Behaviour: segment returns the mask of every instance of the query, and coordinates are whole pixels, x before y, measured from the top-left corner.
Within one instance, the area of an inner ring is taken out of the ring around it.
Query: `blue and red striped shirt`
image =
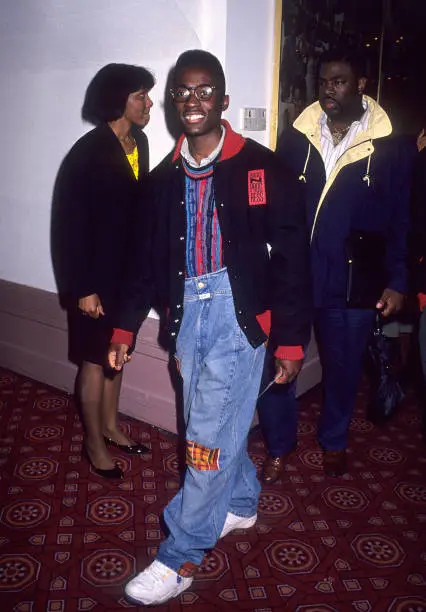
[[[199,168],[191,167],[185,159],[182,159],[185,172],[185,200],[187,216],[186,265],[186,277],[195,277],[217,271],[223,267],[222,252],[222,237],[215,202],[213,176],[214,162]]]

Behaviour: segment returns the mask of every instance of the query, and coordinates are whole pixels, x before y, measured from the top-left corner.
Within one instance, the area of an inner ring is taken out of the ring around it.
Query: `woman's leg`
[[[101,414],[101,419],[103,435],[107,438],[112,440],[119,445],[128,446],[137,446],[137,443],[130,439],[119,427],[118,408],[123,376],[123,370],[111,376],[105,376],[104,382],[103,395]]]
[[[103,367],[96,364],[84,361],[78,374],[77,385],[79,399],[85,431],[85,445],[90,461],[95,468],[102,469],[113,469],[115,466],[115,462],[108,453],[103,436],[102,423],[102,407],[105,377]]]
[[[104,380],[101,413],[101,420],[103,435],[108,438],[110,438],[116,442],[124,445],[129,444],[128,438],[120,429],[118,425],[118,408],[123,376],[123,370],[114,375],[114,373],[110,376],[105,376]]]

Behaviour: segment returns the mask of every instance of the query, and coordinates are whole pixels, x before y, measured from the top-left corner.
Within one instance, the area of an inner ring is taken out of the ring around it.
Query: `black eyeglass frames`
[[[193,92],[196,98],[200,101],[207,101],[211,99],[215,90],[218,88],[213,85],[204,84],[194,87],[180,86],[170,89],[170,93],[172,97],[175,102],[184,102],[188,100]]]

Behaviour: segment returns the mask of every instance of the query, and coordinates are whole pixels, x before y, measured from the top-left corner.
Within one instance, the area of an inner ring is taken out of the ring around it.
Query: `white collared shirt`
[[[367,102],[363,97],[362,104],[365,111],[360,119],[352,123],[344,138],[335,147],[334,145],[331,133],[328,125],[326,112],[322,111],[320,118],[320,126],[321,136],[320,140],[322,156],[325,168],[326,175],[326,179],[328,179],[337,161],[352,144],[358,134],[368,129],[369,112]]]
[[[195,167],[203,167],[209,165],[219,154],[222,148],[226,132],[225,126],[221,125],[222,134],[219,142],[216,148],[212,151],[208,157],[201,159],[200,163],[197,162],[190,153],[187,138],[185,137],[182,143],[180,153],[190,166]]]

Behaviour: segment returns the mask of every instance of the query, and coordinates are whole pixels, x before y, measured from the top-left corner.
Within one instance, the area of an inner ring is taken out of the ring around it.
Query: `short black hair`
[[[119,63],[110,63],[99,70],[90,83],[87,89],[82,109],[82,118],[92,124],[97,125],[118,119],[123,115],[127,100],[130,93],[143,89],[150,90],[156,82],[152,73],[144,67]]]
[[[367,77],[366,62],[363,52],[351,46],[340,44],[323,53],[320,57],[320,63],[321,65],[332,62],[340,62],[348,64],[351,68],[356,78]]]
[[[174,85],[180,85],[176,81],[177,77],[185,70],[189,68],[199,68],[208,70],[215,80],[215,84],[221,93],[225,95],[226,85],[224,71],[218,58],[209,52],[203,50],[196,49],[183,52],[178,58],[174,70]]]

